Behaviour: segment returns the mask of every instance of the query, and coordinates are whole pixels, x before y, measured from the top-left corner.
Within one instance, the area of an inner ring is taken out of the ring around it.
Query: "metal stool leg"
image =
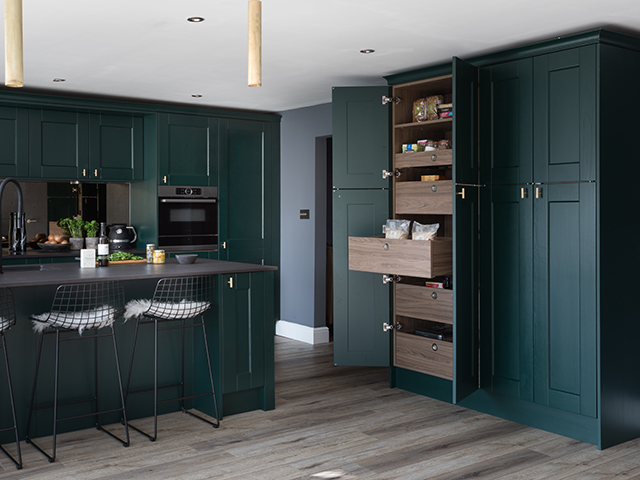
[[[124,446],[130,446],[130,441],[128,425],[126,415],[126,406],[124,393],[123,389],[121,373],[115,332],[113,326],[111,326],[115,359],[118,382],[121,400],[122,409],[122,413],[124,421],[126,440],[126,442],[124,442]]]
[[[14,398],[10,373],[9,362],[4,333],[0,333],[0,337],[2,338],[2,348],[4,353],[4,357],[6,369],[6,373],[8,382],[8,390],[10,398],[11,407],[13,423],[13,429],[15,434],[17,451],[17,460],[3,447],[0,444],[0,450],[6,454],[15,464],[17,469],[22,469],[22,460],[17,422],[15,408]]]

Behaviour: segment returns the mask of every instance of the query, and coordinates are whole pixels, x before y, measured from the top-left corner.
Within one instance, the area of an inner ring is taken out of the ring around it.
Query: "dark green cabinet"
[[[251,263],[272,264],[273,252],[272,238],[274,225],[272,221],[273,202],[272,151],[272,124],[258,121],[221,119],[219,131],[220,158],[219,207],[219,259]]]
[[[256,403],[264,410],[275,408],[273,384],[274,380],[274,361],[273,338],[275,331],[275,325],[273,321],[273,272],[262,272],[229,274],[218,276],[218,298],[221,329],[222,361],[222,375],[223,413],[227,415],[257,408],[249,405]]]
[[[390,335],[382,329],[382,324],[390,322],[391,306],[391,285],[382,283],[382,274],[348,270],[348,236],[369,237],[378,235],[389,216],[389,192],[385,190],[355,190],[335,190],[333,195],[333,277],[334,327],[334,364],[342,365],[390,366],[390,353],[389,349]]]
[[[39,110],[29,110],[29,177],[34,178],[72,180],[79,179],[83,180],[89,178],[89,155],[88,114],[69,111]]]
[[[28,130],[29,126],[28,115],[28,110],[19,108],[2,106],[0,109],[0,177],[24,177],[28,176],[29,163],[28,162]]]
[[[28,178],[57,180],[104,181],[124,181],[141,180],[143,175],[143,131],[142,118],[130,115],[115,115],[93,114],[69,111],[41,110],[29,110],[29,169]]]
[[[90,152],[89,156],[88,177],[92,180],[121,181],[143,180],[143,122],[142,117],[117,115],[91,114],[89,118],[89,144]]]
[[[202,186],[216,186],[218,182],[218,118],[202,116],[160,113],[158,117],[158,183],[169,185]]]

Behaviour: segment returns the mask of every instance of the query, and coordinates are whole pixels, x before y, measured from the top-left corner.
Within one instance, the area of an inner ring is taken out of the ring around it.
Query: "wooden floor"
[[[311,479],[543,479],[640,479],[640,441],[634,441],[603,451],[587,444],[395,389],[388,389],[387,369],[334,367],[332,361],[332,345],[313,346],[277,337],[276,342],[276,410],[268,412],[260,411],[225,417],[219,430],[214,430],[202,422],[179,413],[162,416],[159,421],[159,439],[154,444],[133,431],[131,447],[125,448],[104,434],[93,429],[59,435],[58,460],[52,465],[30,446],[22,443],[25,468],[19,472],[7,458],[0,454],[0,479],[237,479]],[[15,445],[9,444],[5,447],[15,453]]]

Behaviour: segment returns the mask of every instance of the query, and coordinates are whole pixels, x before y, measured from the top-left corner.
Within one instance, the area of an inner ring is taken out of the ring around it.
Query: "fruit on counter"
[[[140,256],[129,253],[130,252],[118,251],[120,252],[115,252],[110,254],[109,257],[109,261],[112,262],[132,260],[142,260],[146,258]]]
[[[44,243],[48,238],[46,234],[42,233],[38,233],[33,239],[29,240],[30,243]]]
[[[65,238],[60,235],[54,235],[52,234],[47,237],[46,241],[43,242],[46,244],[67,244],[68,242]]]

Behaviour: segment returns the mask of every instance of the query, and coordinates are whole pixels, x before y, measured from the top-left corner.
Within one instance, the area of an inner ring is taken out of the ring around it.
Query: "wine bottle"
[[[107,234],[107,228],[105,222],[101,222],[100,227],[100,235],[98,241],[98,248],[97,252],[98,256],[98,267],[105,267],[109,265],[109,240]]]

